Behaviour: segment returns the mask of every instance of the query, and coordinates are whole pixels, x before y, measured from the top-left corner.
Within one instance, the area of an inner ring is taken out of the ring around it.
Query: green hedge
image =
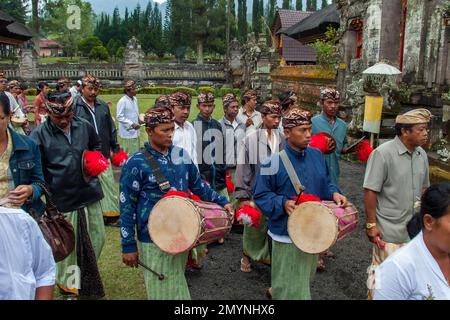
[[[217,97],[222,97],[228,93],[234,93],[240,99],[240,89],[225,88],[221,88],[207,87],[205,86],[196,88],[185,87],[181,86],[177,87],[172,87],[156,86],[154,87],[142,87],[137,90],[137,94],[148,94],[157,95],[166,94],[170,94],[178,90],[183,90],[189,92],[193,96],[197,96],[200,91],[205,91],[212,92]],[[123,95],[124,93],[123,88],[100,88],[100,94],[105,95],[116,95],[114,94]],[[37,88],[29,88],[26,93],[27,96],[36,96],[37,92]],[[51,92],[55,91],[52,88],[50,91]]]

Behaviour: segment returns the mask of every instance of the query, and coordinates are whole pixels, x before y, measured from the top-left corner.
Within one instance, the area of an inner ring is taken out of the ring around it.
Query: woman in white
[[[450,300],[450,181],[431,186],[422,197],[420,216],[422,223],[422,230],[411,242],[388,258],[376,271],[376,284],[374,300]]]
[[[125,94],[119,101],[117,105],[117,119],[119,123],[119,131],[120,143],[125,152],[130,156],[139,151],[140,147],[140,132],[139,115],[138,102],[136,96],[136,84],[134,80],[130,80],[125,83],[124,90]]]

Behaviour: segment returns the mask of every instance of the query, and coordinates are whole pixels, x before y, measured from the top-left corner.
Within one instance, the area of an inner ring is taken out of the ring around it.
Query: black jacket
[[[220,191],[226,188],[225,178],[226,172],[226,163],[224,137],[221,124],[217,121],[213,119],[207,121],[199,114],[193,123],[193,124],[196,131],[198,143],[202,142],[202,152],[198,154],[198,165],[201,177],[207,181],[215,191]]]
[[[37,128],[32,132],[31,136],[37,143],[40,149],[44,176],[46,183],[48,184],[53,195],[54,201],[58,209],[63,212],[70,212],[85,207],[102,199],[103,193],[99,182],[97,178],[91,179],[90,183],[86,183],[82,175],[81,163],[83,150],[100,150],[101,146],[100,140],[93,127],[85,120],[74,117],[71,123],[71,131],[70,129],[72,143],[70,144],[64,133],[49,120]]]
[[[97,132],[101,141],[101,149],[102,153],[106,158],[110,158],[111,154],[111,150],[115,153],[119,151],[120,147],[117,141],[117,130],[108,106],[102,99],[96,99],[94,111],[95,113],[95,124],[93,119],[90,107],[86,105],[81,96],[78,96],[75,103],[74,114],[78,117],[88,121],[93,126],[97,128]]]

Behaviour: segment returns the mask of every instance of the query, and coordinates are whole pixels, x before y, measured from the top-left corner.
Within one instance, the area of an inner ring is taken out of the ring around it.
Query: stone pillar
[[[38,70],[37,65],[38,61],[38,57],[31,43],[27,43],[24,47],[20,49],[19,60],[19,76],[24,80],[29,81],[33,81],[39,78]]]
[[[425,39],[424,29],[425,1],[421,0],[408,0],[405,34],[404,58],[403,79],[404,82],[409,83],[419,82],[420,78],[420,69],[421,57],[423,56],[422,47],[423,39]]]
[[[258,91],[258,95],[260,99],[260,104],[267,100],[271,99],[272,84],[270,75],[271,67],[270,60],[271,56],[270,49],[267,45],[265,36],[262,33],[259,38],[257,46],[259,50],[257,50],[258,54],[256,56],[256,68],[251,75],[251,79],[252,87]]]
[[[123,69],[123,76],[125,80],[129,79],[138,80],[143,80],[145,77],[145,68],[143,60],[145,56],[140,43],[135,37],[132,37],[127,44],[124,54],[124,59],[125,61]]]
[[[366,16],[363,34],[363,60],[366,67],[370,67],[379,61],[381,33],[382,11],[382,0],[371,0],[366,12]]]
[[[230,54],[227,60],[226,72],[227,72],[226,78],[228,83],[233,85],[233,87],[240,87],[242,84],[242,80],[244,72],[244,66],[242,54],[241,47],[238,40],[234,39],[230,45]]]

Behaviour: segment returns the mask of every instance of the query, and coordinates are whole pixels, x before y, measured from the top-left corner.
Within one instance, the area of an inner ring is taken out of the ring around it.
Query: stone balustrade
[[[125,64],[84,64],[62,63],[56,64],[38,64],[36,72],[37,74],[32,77],[28,77],[27,80],[31,80],[38,81],[42,80],[49,81],[54,81],[64,77],[71,79],[80,79],[86,74],[91,74],[102,80],[122,81],[128,78],[124,72],[125,68]],[[142,78],[138,76],[138,80],[146,80],[150,81],[155,80],[187,80],[200,81],[225,82],[225,73],[224,66],[220,64],[197,65],[193,64],[144,64],[143,69],[139,73]],[[3,70],[8,79],[21,79],[19,66],[13,65],[0,64],[0,70]]]

